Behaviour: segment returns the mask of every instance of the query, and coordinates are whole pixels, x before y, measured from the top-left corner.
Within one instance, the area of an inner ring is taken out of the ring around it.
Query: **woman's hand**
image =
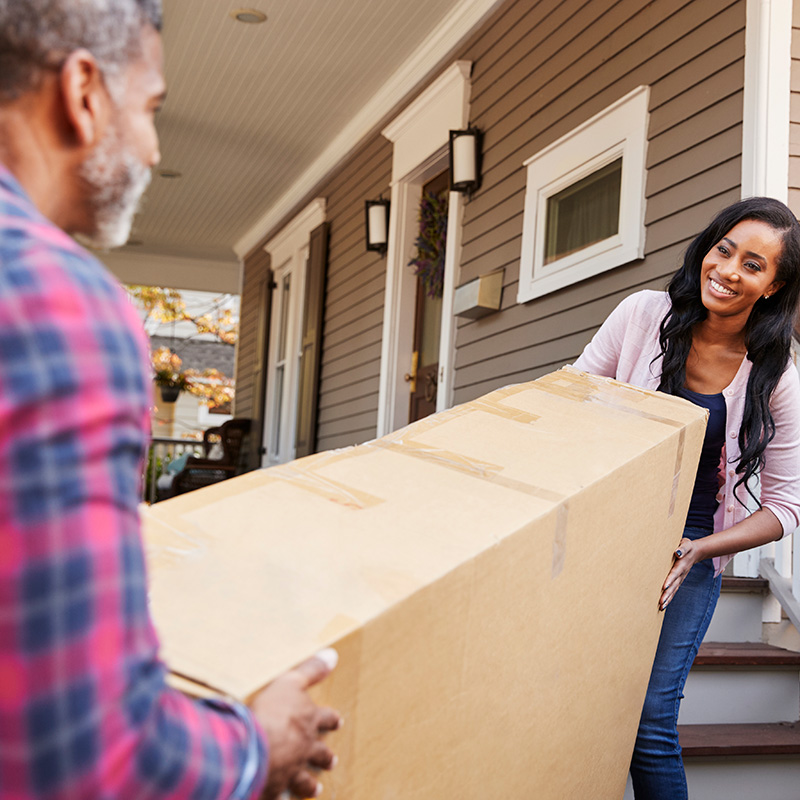
[[[664,611],[694,564],[698,561],[703,559],[696,542],[683,537],[674,554],[672,568],[669,573],[662,588],[662,592],[659,605],[660,610]]]

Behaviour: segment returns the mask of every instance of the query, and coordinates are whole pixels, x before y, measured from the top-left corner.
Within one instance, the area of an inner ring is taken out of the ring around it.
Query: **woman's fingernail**
[[[331,762],[330,769],[334,769],[338,764],[339,760],[337,755],[333,755],[332,761]]]
[[[316,787],[314,796],[319,797],[322,793],[324,788],[322,783],[318,782]]]

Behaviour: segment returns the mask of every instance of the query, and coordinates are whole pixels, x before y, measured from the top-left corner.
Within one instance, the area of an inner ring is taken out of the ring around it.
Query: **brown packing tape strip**
[[[472,477],[553,503],[561,502],[565,497],[561,494],[500,475],[502,467],[486,462],[479,461],[457,453],[427,446],[419,442],[407,441],[402,444],[378,440],[371,445],[384,449],[449,468]]]
[[[327,466],[340,460],[347,456],[338,453],[337,457],[327,459],[315,460],[312,469],[302,469],[295,466],[283,466],[275,468],[275,472],[267,477],[265,483],[271,483],[277,481],[289,481],[295,486],[310,492],[325,499],[355,510],[361,510],[373,507],[383,503],[384,499],[321,475],[317,471],[322,465]],[[352,452],[346,457],[352,457]]]
[[[607,408],[677,428],[683,428],[683,422],[652,413],[641,409],[621,404],[605,390],[613,385],[615,394],[622,390],[628,398],[639,398],[643,401],[654,394],[646,390],[630,386],[608,378],[600,378],[576,371],[565,369],[542,378],[531,384],[531,388],[583,403],[595,403]],[[585,381],[587,376],[594,380],[590,382]]]
[[[308,468],[302,468],[302,462],[272,467],[265,482],[284,480],[324,498],[356,510],[368,508],[383,503],[382,499],[319,475],[317,470],[345,458],[366,454],[376,449],[388,450],[427,461],[525,494],[556,503],[564,499],[562,494],[502,476],[502,467],[492,463],[480,461],[461,454],[419,443],[416,439],[447,421],[479,411],[524,424],[534,424],[541,417],[519,409],[503,406],[501,401],[530,387],[523,384],[504,388],[476,401],[464,404],[418,421],[383,437],[343,451],[332,451],[329,456],[313,459]]]
[[[553,580],[560,575],[564,567],[566,557],[567,537],[568,509],[568,504],[564,503],[557,509],[556,526],[553,542],[552,566],[551,577]]]
[[[685,428],[682,428],[679,434],[674,473],[668,513],[668,517],[673,516],[679,486],[686,435]]]
[[[516,384],[496,390],[481,398],[454,407],[422,419],[383,437],[360,446],[368,447],[381,442],[405,442],[427,432],[443,423],[459,417],[466,416],[476,411],[483,411],[512,421],[516,421],[524,424],[532,424],[539,420],[540,416],[516,408],[503,405],[504,400],[528,390],[532,384]]]

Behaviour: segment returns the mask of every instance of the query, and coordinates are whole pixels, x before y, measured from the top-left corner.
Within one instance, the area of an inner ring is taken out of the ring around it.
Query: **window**
[[[644,199],[649,87],[641,86],[526,161],[527,179],[518,302],[525,302],[642,257],[644,253]]]
[[[306,291],[310,233],[325,221],[325,201],[320,198],[313,201],[265,245],[265,249],[271,256],[273,285],[270,318],[269,349],[267,357],[264,434],[263,444],[266,454],[262,462],[263,467],[294,460],[296,449],[297,416],[300,362],[302,346],[303,302]]]

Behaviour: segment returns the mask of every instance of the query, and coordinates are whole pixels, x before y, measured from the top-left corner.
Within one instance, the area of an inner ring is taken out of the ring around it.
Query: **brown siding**
[[[374,437],[377,427],[378,393],[386,261],[375,253],[366,251],[364,216],[364,200],[377,198],[381,193],[388,197],[391,174],[392,145],[377,134],[316,194],[327,198],[326,217],[330,224],[327,283],[323,328],[317,443],[318,450],[323,450],[355,444]]]
[[[506,267],[502,311],[477,321],[457,320],[455,400],[461,403],[508,382],[530,379],[574,359],[605,317],[624,296],[639,288],[661,288],[697,227],[723,205],[738,199],[740,188],[745,0],[518,0],[509,0],[447,63],[459,58],[473,61],[471,120],[485,132],[482,188],[466,203],[459,283],[500,267]],[[647,165],[646,258],[522,305],[516,303],[526,176],[523,161],[642,83],[651,86]],[[346,446],[373,437],[376,430],[386,260],[365,250],[363,201],[389,191],[393,145],[376,133],[312,195],[326,197],[330,243],[324,318],[318,425],[318,449]],[[246,381],[250,345],[241,344],[238,410],[253,402]],[[252,280],[248,261],[243,312],[243,327]]]
[[[745,0],[656,0],[645,5],[637,0],[565,0],[561,2],[513,3],[460,56],[474,61],[471,119],[485,131],[483,187],[466,206],[460,281],[464,282],[498,267],[506,267],[502,311],[481,320],[457,322],[455,400],[461,403],[508,382],[532,379],[575,358],[608,313],[626,295],[639,288],[662,288],[687,242],[703,220],[740,195]],[[516,303],[525,187],[523,161],[642,83],[651,85],[646,218],[646,259],[520,305]]]
[[[257,404],[260,387],[256,387],[255,380],[259,366],[258,361],[263,342],[258,341],[263,332],[263,317],[268,311],[260,306],[264,295],[263,284],[269,278],[270,256],[261,248],[257,248],[244,259],[244,276],[242,290],[240,318],[240,335],[237,349],[236,370],[236,392],[234,406],[235,415],[241,417],[255,418],[258,414]]]
[[[790,117],[789,171],[789,206],[796,215],[800,215],[800,0],[793,0],[791,55],[791,94]]]

